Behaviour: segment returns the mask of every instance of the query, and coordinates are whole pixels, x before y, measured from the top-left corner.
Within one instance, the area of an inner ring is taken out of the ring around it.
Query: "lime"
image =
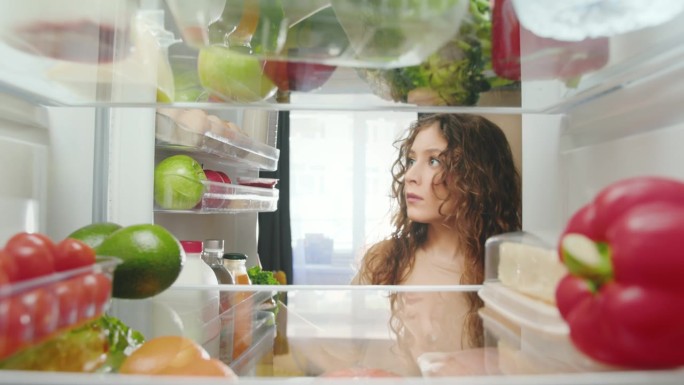
[[[117,298],[140,299],[153,296],[163,291],[172,285],[179,275],[185,259],[185,254],[181,247],[180,242],[167,230],[162,226],[151,224],[140,224],[122,228],[114,232],[101,243],[96,249],[98,255],[118,257],[123,262],[115,269],[113,284],[113,296]]]
[[[109,222],[102,222],[98,223],[94,223],[80,228],[68,235],[67,238],[77,239],[84,242],[92,248],[98,247],[103,241],[106,238],[112,233],[122,228],[122,226],[118,224]]]

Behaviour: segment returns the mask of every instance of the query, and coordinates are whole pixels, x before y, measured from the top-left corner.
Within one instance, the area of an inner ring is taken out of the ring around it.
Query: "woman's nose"
[[[413,164],[406,172],[405,178],[408,183],[414,183],[418,184],[420,180],[419,176],[420,174],[418,171],[418,164]]]

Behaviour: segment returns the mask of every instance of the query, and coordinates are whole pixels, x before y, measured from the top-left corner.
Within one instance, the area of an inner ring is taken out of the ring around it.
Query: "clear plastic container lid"
[[[486,282],[483,286],[477,293],[484,302],[486,306],[491,308],[519,327],[525,327],[551,334],[566,335],[569,333],[569,328],[565,321],[561,317],[557,307],[529,297],[519,293],[506,287],[500,283],[492,282]]]
[[[222,45],[246,52],[259,58],[296,61],[300,62],[315,61],[336,65],[388,68],[418,64],[452,37],[458,31],[461,21],[467,13],[469,1],[453,0],[421,1],[391,0],[387,1],[355,0],[274,1],[262,2],[255,0],[207,0],[192,2],[181,0],[166,0],[184,41],[189,45],[199,48],[215,45]]]

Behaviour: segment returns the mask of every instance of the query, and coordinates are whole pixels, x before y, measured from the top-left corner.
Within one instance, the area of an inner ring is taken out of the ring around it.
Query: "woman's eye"
[[[441,162],[439,159],[435,158],[431,158],[430,161],[430,165],[433,166],[438,166],[442,163]]]
[[[415,159],[409,158],[408,158],[406,162],[406,163],[408,167],[412,166],[415,162]]]

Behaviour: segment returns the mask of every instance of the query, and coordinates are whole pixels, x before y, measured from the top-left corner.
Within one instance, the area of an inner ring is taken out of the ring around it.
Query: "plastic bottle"
[[[219,284],[224,285],[231,285],[235,283],[234,277],[231,273],[223,264],[222,259],[224,248],[224,241],[216,239],[208,239],[203,242],[202,256],[201,257],[204,262],[213,272]],[[221,290],[219,296],[220,328],[220,339],[218,351],[218,358],[225,363],[230,363],[232,359],[232,347],[233,327],[232,320],[227,314],[231,306],[231,292]]]
[[[211,268],[201,260],[202,241],[180,241],[186,255],[186,259],[180,274],[171,287],[153,298],[153,312],[155,316],[153,321],[155,334],[180,334],[191,338],[200,344],[214,357],[218,355],[220,327],[219,324],[219,290],[209,288],[218,285],[217,279]],[[208,289],[186,290],[179,287],[197,285],[208,286]],[[180,319],[181,329],[170,330],[170,325]],[[168,319],[177,317],[177,319]]]
[[[252,299],[253,292],[247,291],[233,291],[231,298],[231,303],[232,307],[231,312],[233,316],[233,361],[242,356],[249,348],[252,344],[253,320],[255,308]],[[239,253],[225,253],[223,256],[223,265],[230,271],[234,278],[237,285],[252,285],[251,281],[248,275],[246,265],[247,255]]]

